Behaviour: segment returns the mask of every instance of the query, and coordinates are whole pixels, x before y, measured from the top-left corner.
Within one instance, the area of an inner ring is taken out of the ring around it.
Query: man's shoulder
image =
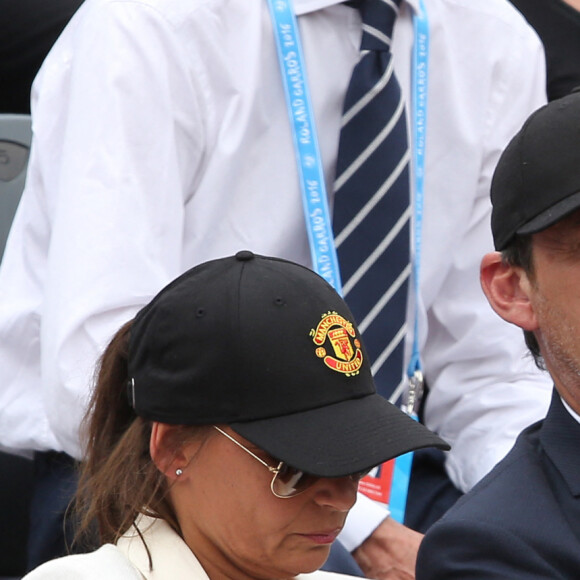
[[[546,472],[545,457],[539,435],[543,421],[541,421],[523,431],[511,452],[480,482],[427,531],[419,551],[417,566],[417,580],[430,580],[445,577],[453,570],[459,577],[500,578],[530,578],[569,577],[570,570],[577,571],[580,564],[577,537],[570,532],[569,514],[566,513],[555,494]]]
[[[226,15],[233,19],[249,12],[260,14],[263,8],[260,3],[252,2],[244,2],[244,0],[85,0],[84,7],[88,11],[99,11],[115,9],[131,9],[134,14],[145,13],[155,14],[159,17],[178,27],[186,23],[195,21],[208,16],[219,17]]]
[[[424,0],[427,12],[431,9],[439,9],[451,12],[460,11],[467,13],[482,14],[491,17],[512,22],[525,21],[518,10],[507,0]]]
[[[448,522],[454,519],[467,519],[495,521],[499,523],[504,520],[517,522],[527,514],[531,516],[530,511],[540,507],[536,502],[534,507],[527,506],[531,495],[536,498],[543,496],[551,497],[538,450],[537,437],[543,421],[539,421],[522,432],[510,452],[477,484],[450,509],[443,519]],[[524,515],[520,511],[523,507],[527,507]]]
[[[507,0],[424,0],[428,15],[436,14],[445,20],[469,23],[479,21],[485,23],[495,23],[501,26],[508,26],[513,34],[530,34],[534,35],[533,30],[519,11]]]
[[[561,507],[555,494],[546,466],[545,453],[539,438],[544,420],[527,427],[520,435],[511,451],[477,484],[454,505],[433,527],[428,533],[444,528],[446,534],[456,532],[461,535],[468,529],[488,530],[499,529],[506,533],[527,539],[531,542],[542,542],[543,530],[537,528],[536,523],[549,517],[553,523],[553,532],[559,528],[558,521],[563,520]]]
[[[503,83],[519,85],[527,85],[528,81],[540,76],[544,60],[542,44],[537,34],[520,13],[506,0],[424,0],[430,26],[430,36],[434,51],[439,47],[457,70],[460,65],[467,72],[471,71],[473,78],[482,73],[486,79],[491,73],[494,83]]]

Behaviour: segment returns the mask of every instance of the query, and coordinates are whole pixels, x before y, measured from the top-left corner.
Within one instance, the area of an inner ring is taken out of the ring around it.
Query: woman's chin
[[[313,572],[321,568],[328,558],[330,551],[330,545],[325,546],[318,546],[315,548],[308,551],[307,553],[296,559],[296,564],[289,567],[292,569],[291,575],[295,576],[299,574],[305,574]]]

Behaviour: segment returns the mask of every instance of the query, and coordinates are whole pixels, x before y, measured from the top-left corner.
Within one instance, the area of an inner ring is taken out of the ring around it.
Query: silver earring
[[[179,468],[175,471],[176,476],[181,476],[183,474],[183,470]]]

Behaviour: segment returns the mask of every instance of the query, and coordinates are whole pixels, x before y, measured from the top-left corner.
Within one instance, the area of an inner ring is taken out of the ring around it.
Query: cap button
[[[248,261],[254,259],[255,256],[254,253],[248,250],[243,250],[236,253],[235,258],[240,261]]]

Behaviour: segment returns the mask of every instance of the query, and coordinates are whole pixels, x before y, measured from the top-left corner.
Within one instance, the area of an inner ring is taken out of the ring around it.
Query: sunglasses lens
[[[299,470],[281,462],[278,468],[279,470],[272,482],[272,491],[277,497],[284,498],[292,497],[301,493],[316,482],[320,478]],[[372,468],[349,475],[350,479],[358,483],[363,478],[371,472]]]
[[[291,497],[300,494],[315,482],[318,478],[290,466],[282,462],[279,467],[279,470],[272,482],[272,490],[276,496],[284,498]]]

